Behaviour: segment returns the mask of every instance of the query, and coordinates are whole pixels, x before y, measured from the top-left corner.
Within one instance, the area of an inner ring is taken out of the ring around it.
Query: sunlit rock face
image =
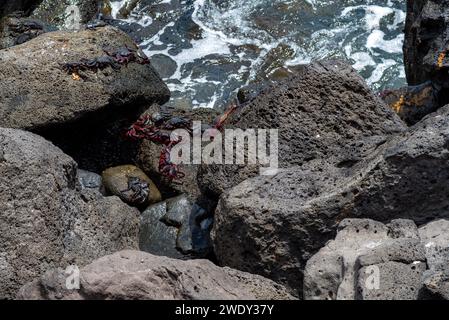
[[[104,255],[125,249],[138,249],[139,211],[128,206],[115,196],[106,198],[97,190],[82,190],[78,183],[76,162],[49,142],[34,134],[20,130],[0,128],[0,213],[0,299],[12,299],[23,284],[39,276],[49,269],[59,267],[64,269],[71,264],[84,265]]]
[[[170,87],[173,94],[171,104],[179,106],[220,108],[233,97],[239,88],[249,83],[265,81],[278,81],[291,75],[291,66],[329,57],[339,57],[347,60],[375,90],[403,86],[405,82],[402,52],[403,32],[405,16],[405,2],[401,0],[378,0],[368,2],[364,0],[341,0],[337,1],[321,0],[296,0],[292,1],[278,0],[201,0],[183,1],[179,0],[163,1],[144,0],[136,1],[111,1],[113,18],[119,19],[116,25],[133,36],[147,54],[154,57],[155,67]]]
[[[449,168],[449,105],[426,118],[406,132],[398,135],[378,147],[376,151],[351,167],[329,165],[324,159],[300,167],[283,170],[273,177],[260,176],[246,180],[223,194],[217,208],[212,236],[218,261],[224,265],[262,275],[284,284],[301,294],[302,287],[302,271],[307,260],[329,240],[334,237],[338,224],[346,218],[367,218],[382,222],[400,218],[412,220],[419,226],[437,219],[448,218]]]

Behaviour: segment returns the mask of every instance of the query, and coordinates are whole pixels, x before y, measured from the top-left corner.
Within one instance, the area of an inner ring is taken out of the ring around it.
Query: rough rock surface
[[[434,270],[443,269],[449,265],[449,220],[441,219],[432,222],[419,228],[420,237],[426,249],[427,262],[430,268]]]
[[[419,230],[420,237],[426,250],[427,261],[429,269],[424,276],[424,282],[428,297],[426,298],[435,299],[435,298],[449,300],[449,220],[438,220],[421,227]]]
[[[71,27],[71,23],[67,24],[67,20],[71,19],[75,20],[76,16],[72,14],[68,10],[71,5],[76,4],[79,10],[79,20],[77,21],[81,26],[92,20],[98,11],[99,1],[97,0],[78,0],[75,2],[72,0],[43,0],[32,13],[31,17],[41,20],[49,24],[54,25],[61,29]]]
[[[283,287],[265,278],[225,268],[220,268],[205,260],[195,260],[185,261],[155,256],[147,253],[136,251],[123,251],[99,259],[80,270],[81,289],[77,291],[68,291],[65,287],[65,277],[60,270],[51,271],[35,281],[24,286],[20,291],[18,298],[25,299],[94,299],[165,300],[173,299],[180,300],[210,300],[249,299],[253,300],[284,299],[293,299]]]
[[[390,261],[370,266],[364,266],[359,271],[357,287],[358,287],[358,294],[356,299],[363,300],[419,300],[422,288],[422,279],[426,266],[425,262],[417,261],[408,264],[401,262]],[[378,276],[372,272],[377,272],[380,282],[379,289],[372,284],[374,280],[369,278],[374,275]]]
[[[327,299],[350,300],[357,299],[370,300],[375,299],[416,300],[422,286],[421,276],[426,268],[424,247],[420,241],[417,228],[412,220],[396,220],[387,225],[368,219],[347,219],[340,224],[336,238],[328,243],[308,261],[304,273],[304,299],[323,300]],[[379,276],[377,286],[375,281],[369,282],[371,276]],[[372,274],[373,269],[377,274]]]
[[[15,0],[13,1],[4,1],[0,2],[0,18],[1,18],[9,14],[20,11],[26,13],[24,14],[28,14],[43,0]]]
[[[207,211],[202,208],[198,205],[191,202],[188,196],[182,195],[148,207],[142,214],[140,234],[140,249],[148,253],[175,258],[185,258],[191,256],[206,256],[212,250],[212,246],[209,235],[213,219],[208,216]]]
[[[228,127],[246,129],[279,129],[279,164],[282,168],[305,164],[316,159],[326,159],[330,163],[343,168],[351,167],[362,159],[378,145],[384,142],[389,135],[404,131],[404,125],[397,115],[372,93],[363,80],[350,66],[343,62],[335,60],[318,62],[297,70],[297,74],[287,80],[265,89],[255,98],[236,113]],[[201,188],[205,193],[217,196],[226,190],[259,173],[256,166],[216,165],[205,165],[200,168],[198,180]]]
[[[167,102],[171,93],[151,66],[131,63],[117,71],[107,68],[96,73],[89,71],[85,71],[86,80],[76,81],[61,69],[61,64],[79,61],[84,58],[93,58],[105,55],[104,48],[112,51],[125,46],[136,48],[132,40],[125,34],[111,27],[103,27],[94,31],[88,30],[77,32],[53,32],[47,33],[24,44],[0,51],[0,76],[2,80],[0,87],[0,126],[25,129],[38,133],[54,143],[75,159],[83,169],[99,173],[108,167],[132,163],[137,153],[138,144],[122,139],[123,132],[144,110],[150,104]]]
[[[77,191],[77,164],[59,149],[44,139],[31,133],[13,129],[0,129],[0,271],[1,275],[0,288],[0,298],[12,298],[23,284],[35,278],[50,268],[60,267],[65,268],[71,263],[86,264],[101,256],[120,250],[138,248],[138,211],[126,205],[116,197],[104,198],[99,192],[86,190]]]
[[[289,287],[300,292],[302,287],[302,273],[305,262],[329,240],[334,237],[337,225],[346,218],[368,218],[387,223],[396,218],[410,219],[421,225],[433,220],[448,217],[449,169],[449,105],[428,117],[405,133],[401,134],[382,145],[373,154],[351,168],[330,165],[322,161],[312,162],[305,166],[284,170],[272,177],[257,177],[245,181],[222,196],[216,211],[213,237],[215,252],[220,263],[237,269],[262,275],[282,283],[288,283]]]

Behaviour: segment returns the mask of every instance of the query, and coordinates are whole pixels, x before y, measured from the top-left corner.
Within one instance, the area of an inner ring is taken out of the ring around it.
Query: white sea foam
[[[355,69],[363,73],[369,84],[376,88],[386,81],[385,74],[394,74],[404,79],[405,74],[401,59],[402,45],[404,37],[397,31],[402,29],[405,18],[404,4],[399,0],[348,0],[344,2],[350,6],[344,7],[341,0],[231,0],[220,2],[209,0],[195,0],[191,7],[191,18],[199,28],[200,37],[182,40],[182,47],[177,43],[167,43],[167,34],[174,34],[178,21],[167,21],[158,32],[141,43],[145,53],[149,55],[162,54],[170,57],[177,65],[176,71],[166,80],[171,90],[194,96],[197,89],[202,85],[206,86],[215,85],[216,89],[207,102],[197,98],[192,98],[194,106],[211,107],[220,102],[221,97],[229,83],[237,81],[242,85],[254,78],[265,61],[269,52],[281,44],[287,44],[294,52],[294,56],[285,63],[289,65],[302,64],[318,59],[334,56],[344,56],[351,60]],[[262,12],[260,8],[279,5],[285,8],[301,8],[297,3],[301,1],[306,1],[317,15],[335,10],[335,17],[325,22],[322,29],[313,30],[305,41],[299,41],[302,30],[301,12],[292,12],[282,20],[291,32],[281,36],[275,36],[254,23],[254,16]],[[224,60],[237,64],[235,75],[227,74],[228,80],[222,83],[204,73],[193,72],[192,65],[220,65]],[[155,22],[137,7],[126,21],[136,23],[145,28]],[[235,49],[235,47],[252,46],[257,47],[259,51],[257,56]],[[112,1],[113,15],[117,16],[120,9],[129,0]],[[189,6],[185,2],[178,0],[154,0],[154,5],[181,1],[179,6]],[[177,16],[174,11],[163,14]],[[161,17],[152,15],[155,20]]]
[[[395,38],[390,40],[385,40],[385,33],[380,30],[374,30],[367,39],[366,46],[367,48],[372,49],[378,48],[379,49],[389,53],[398,53],[398,54],[402,53],[402,47],[404,39],[404,34],[399,35]]]
[[[134,10],[131,14],[127,19],[122,19],[122,21],[130,23],[136,23],[145,28],[146,27],[150,26],[153,22],[153,20],[150,16],[142,14],[141,12]],[[119,13],[120,9],[124,7],[129,4],[130,0],[119,0],[117,1],[110,1],[112,11],[111,14],[114,19],[116,19]]]

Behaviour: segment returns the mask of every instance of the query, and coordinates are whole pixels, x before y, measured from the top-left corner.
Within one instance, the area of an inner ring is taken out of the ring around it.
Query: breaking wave
[[[154,64],[173,92],[172,103],[182,107],[220,107],[233,96],[240,87],[253,81],[272,79],[285,75],[285,67],[328,57],[343,57],[348,59],[374,90],[389,87],[398,87],[405,83],[402,52],[403,34],[405,15],[405,4],[402,0],[213,0],[141,0],[128,16],[120,18],[148,55],[153,58]],[[130,4],[132,0],[111,1],[114,17],[118,18],[120,8]]]

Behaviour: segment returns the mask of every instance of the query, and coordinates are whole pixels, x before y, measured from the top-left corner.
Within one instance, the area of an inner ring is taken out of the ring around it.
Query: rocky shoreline
[[[169,180],[160,169],[164,146],[154,141],[129,140],[123,133],[142,115],[164,114],[171,91],[131,38],[111,21],[98,19],[97,0],[80,0],[83,27],[77,32],[64,30],[59,18],[69,4],[61,0],[50,10],[51,0],[27,0],[0,5],[0,299],[58,299],[77,300],[102,299],[349,300],[392,300],[449,299],[449,101],[448,96],[449,74],[447,5],[427,0],[408,0],[404,55],[409,87],[374,93],[346,61],[334,60],[319,61],[292,69],[285,78],[271,84],[254,84],[239,91],[239,109],[226,120],[226,128],[279,129],[279,172],[273,176],[259,176],[259,165],[183,165],[182,185]],[[209,109],[169,109],[172,117],[212,123],[223,112]],[[67,266],[76,266],[80,272],[80,289],[67,288]]]

